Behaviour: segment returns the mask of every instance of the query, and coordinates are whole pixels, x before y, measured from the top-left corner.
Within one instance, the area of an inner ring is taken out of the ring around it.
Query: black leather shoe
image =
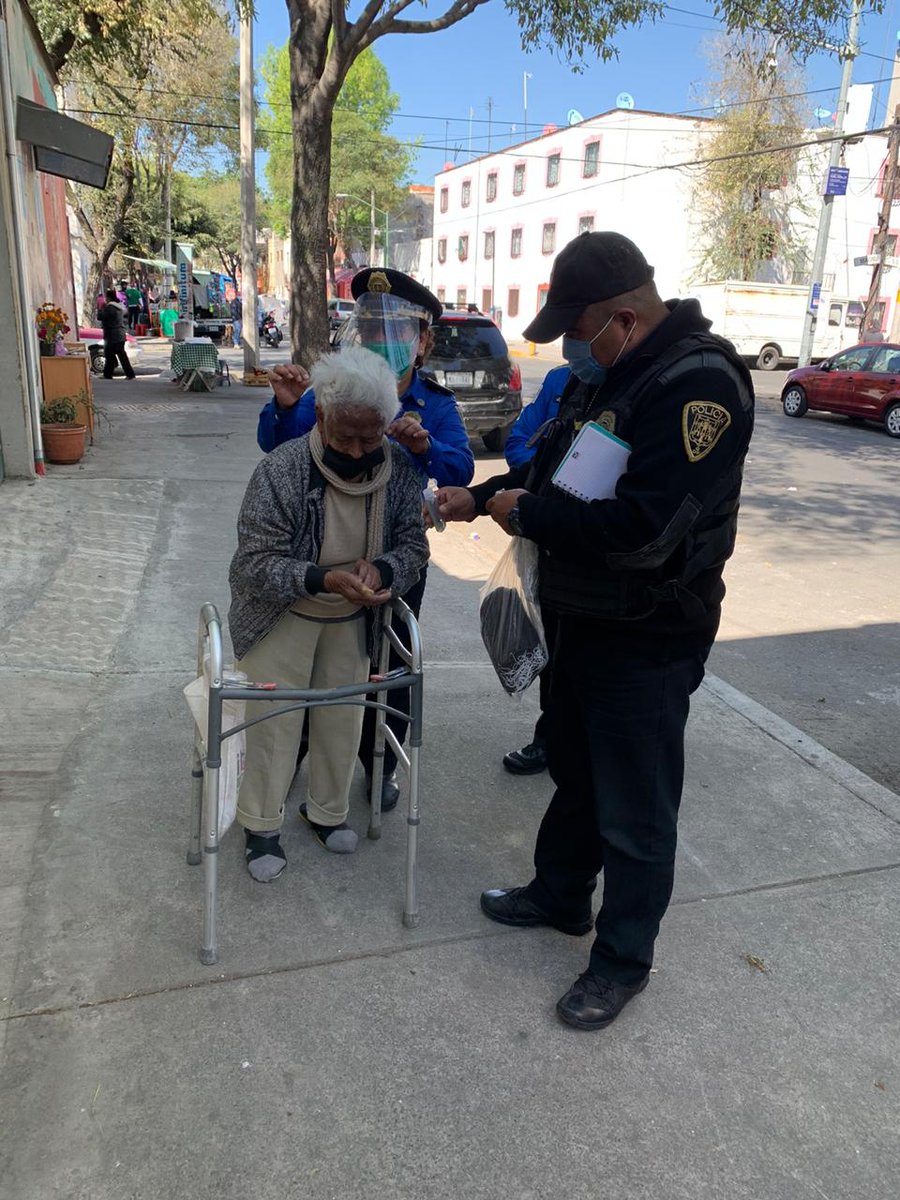
[[[522,928],[541,926],[549,926],[572,936],[581,936],[593,930],[593,922],[589,917],[582,920],[569,920],[555,917],[541,908],[528,897],[526,887],[505,889],[490,889],[480,895],[480,908],[489,918],[499,923]]]
[[[628,985],[612,981],[589,971],[580,976],[565,995],[556,1003],[557,1014],[563,1022],[578,1029],[597,1030],[605,1028],[616,1018],[628,1002],[645,988],[649,980],[649,974],[636,984]]]
[[[505,769],[511,773],[519,775],[530,775],[542,772],[547,768],[547,756],[545,746],[540,742],[533,742],[521,749],[510,752],[504,756],[502,762]]]
[[[396,779],[396,772],[389,775],[385,775],[382,780],[381,809],[383,813],[393,810],[397,805],[400,794],[400,789]],[[367,797],[371,805],[372,776],[367,776]]]

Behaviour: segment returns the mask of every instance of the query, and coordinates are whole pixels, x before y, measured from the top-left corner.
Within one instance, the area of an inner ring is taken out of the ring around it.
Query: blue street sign
[[[813,314],[817,313],[819,302],[821,297],[822,283],[813,283],[809,299],[808,307],[808,311]]]
[[[843,167],[829,167],[825,186],[824,195],[839,196],[846,195],[849,178],[849,168]]]

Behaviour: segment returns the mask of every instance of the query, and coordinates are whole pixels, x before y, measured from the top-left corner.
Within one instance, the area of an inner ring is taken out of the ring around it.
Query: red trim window
[[[552,254],[555,250],[556,234],[556,221],[543,223],[542,236],[542,253],[546,255]]]
[[[546,164],[546,187],[556,187],[560,182],[561,160],[561,151],[555,151],[547,157]]]
[[[537,292],[537,312],[539,313],[545,306],[547,301],[549,290],[549,283],[538,285]]]
[[[507,311],[507,315],[512,318],[517,317],[519,312],[519,287],[511,288],[508,289]]]
[[[887,237],[887,241],[886,256],[896,256],[898,244],[900,244],[900,230],[894,229],[889,229]],[[871,255],[875,253],[874,248],[877,230],[873,228],[870,232],[867,254]]]
[[[513,196],[519,196],[525,193],[525,180],[526,162],[515,163],[513,173]]]
[[[448,211],[449,201],[449,187],[442,187],[440,190],[440,200],[439,205],[441,213],[445,213]]]
[[[493,230],[487,230],[484,234],[484,259],[491,259],[494,257],[495,247],[495,235]]]
[[[436,290],[436,295],[438,300],[442,303],[445,301],[446,288],[442,287],[438,287]]]
[[[582,174],[584,178],[592,178],[597,176],[599,169],[600,139],[598,138],[585,143],[582,167]]]
[[[578,234],[593,232],[595,225],[595,213],[584,213],[579,216],[578,223]]]
[[[437,259],[440,264],[444,264],[447,259],[447,238],[439,238],[437,245]]]
[[[464,208],[470,206],[471,200],[471,179],[466,179],[462,181],[461,190],[461,206]]]
[[[467,233],[459,236],[458,249],[458,256],[460,261],[466,261],[469,253],[469,237]]]
[[[510,258],[517,258],[521,256],[522,252],[523,231],[521,227],[514,227],[511,232],[510,251]]]
[[[467,304],[467,287],[457,287],[456,301],[457,307],[465,307]]]
[[[486,202],[492,202],[497,198],[498,184],[498,175],[495,170],[487,175],[486,188]]]
[[[481,311],[485,313],[490,313],[493,306],[493,297],[492,288],[482,288],[482,296]]]

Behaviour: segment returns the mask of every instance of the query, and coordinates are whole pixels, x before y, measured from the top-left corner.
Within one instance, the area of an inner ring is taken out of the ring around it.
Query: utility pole
[[[900,104],[895,108],[893,123],[889,134],[886,160],[883,181],[883,193],[882,204],[878,219],[877,232],[873,242],[873,254],[878,254],[878,262],[874,265],[870,287],[862,320],[861,333],[864,339],[868,329],[872,326],[878,301],[887,254],[892,208],[897,186],[898,153],[900,153]],[[897,315],[895,310],[894,322],[896,325]],[[897,249],[895,245],[894,255]]]
[[[239,39],[240,59],[240,169],[241,191],[241,256],[243,323],[242,329],[243,367],[245,374],[251,374],[258,364],[258,345],[256,243],[255,151],[253,100],[253,19],[251,6],[240,7],[240,35]]]
[[[811,360],[818,298],[821,294],[832,215],[833,195],[827,194],[823,196],[813,262],[811,284],[800,347],[798,362],[800,366],[808,366]],[[829,169],[839,165],[843,149],[842,135],[847,103],[847,98],[853,67],[853,61],[858,53],[858,32],[863,0],[854,0],[849,20],[847,44],[842,48],[841,55],[843,65],[835,119],[834,135],[829,160]]]
[[[532,77],[532,73],[523,72],[523,106],[524,122],[523,126],[524,136],[524,140],[528,140],[529,136],[528,129],[527,112],[528,108],[527,91],[527,80]]]
[[[488,97],[487,102],[488,121],[487,140],[487,152],[490,153],[492,145],[492,116],[493,102],[491,97]]]

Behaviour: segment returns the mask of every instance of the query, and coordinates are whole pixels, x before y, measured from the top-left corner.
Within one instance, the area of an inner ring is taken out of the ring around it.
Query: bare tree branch
[[[379,37],[388,33],[413,34],[423,34],[439,31],[450,27],[468,16],[488,0],[456,0],[443,15],[432,20],[422,21],[414,21],[398,20],[387,13],[372,25],[367,36],[362,40],[361,45],[366,47]]]

